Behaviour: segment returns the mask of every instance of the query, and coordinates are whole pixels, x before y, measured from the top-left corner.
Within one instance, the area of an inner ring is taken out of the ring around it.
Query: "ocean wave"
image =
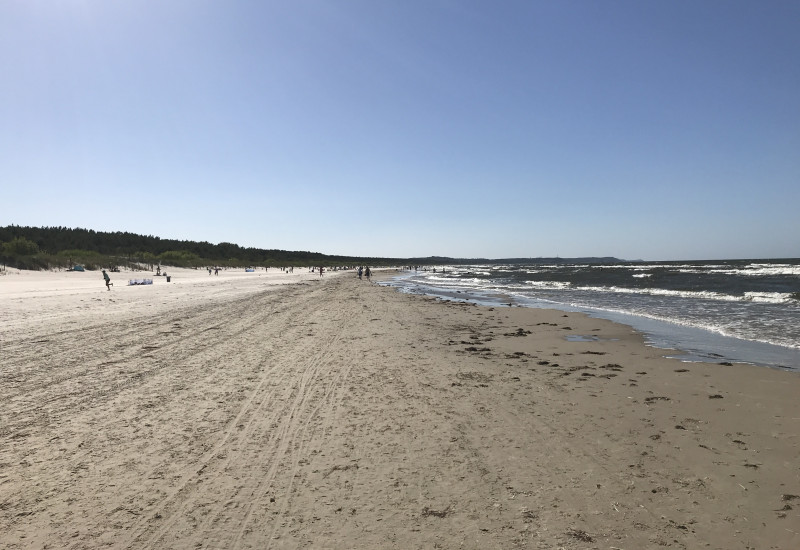
[[[618,269],[642,271],[661,269],[670,270],[693,269],[704,270],[708,268],[723,268],[728,266],[722,265],[708,265],[708,264],[701,266],[689,264],[677,264],[655,263],[651,263],[649,264],[614,264],[610,265],[600,264],[594,264],[584,266],[594,269]]]
[[[574,288],[575,290],[591,292],[642,295],[664,296],[681,297],[688,298],[731,301],[738,301],[736,297],[711,291],[683,291],[667,289],[651,288],[631,288],[612,286],[583,286]]]
[[[705,275],[705,274],[726,275],[753,277],[774,276],[772,277],[791,276],[796,276],[800,277],[800,266],[788,264],[769,265],[767,264],[751,264],[742,267],[720,266],[681,266],[675,270],[679,273]]]
[[[743,299],[746,301],[750,301],[764,303],[788,303],[797,301],[795,294],[800,294],[800,293],[790,294],[792,293],[764,292],[746,292]]]
[[[516,290],[523,289],[549,291],[573,291],[595,292],[604,294],[613,293],[631,295],[644,295],[731,302],[746,302],[800,305],[800,292],[779,292],[747,291],[741,294],[707,290],[683,290],[660,288],[642,288],[612,285],[592,285],[576,286],[576,282],[564,281],[530,280],[526,277],[521,278],[513,277],[506,279],[499,273],[469,271],[457,273],[451,272],[433,274],[429,272],[418,275],[419,279],[431,284],[459,288],[473,288],[484,291],[489,286]],[[630,273],[630,277],[637,279],[654,278],[653,273]]]
[[[438,284],[461,287],[468,286],[479,285],[487,280],[474,277],[457,277],[459,278],[434,275],[430,275],[423,279],[425,283],[434,285]]]
[[[764,292],[748,292],[740,296],[709,291],[693,291],[651,288],[646,289],[638,288],[630,288],[611,286],[607,287],[589,286],[575,287],[575,290],[604,293],[612,293],[638,295],[664,296],[684,298],[736,302],[785,303],[789,303],[797,301],[792,293]]]
[[[559,290],[566,289],[571,287],[571,282],[549,281],[525,281],[525,285],[528,287],[532,287],[540,289],[553,290]]]
[[[751,264],[745,268],[745,275],[760,276],[764,275],[773,276],[796,276],[800,277],[800,265],[784,264]]]
[[[800,276],[800,265],[794,264],[778,264],[756,263],[744,265],[716,264],[672,264],[650,263],[648,264],[616,264],[608,265],[598,264],[584,266],[593,270],[629,270],[639,272],[661,270],[678,273],[703,275],[708,274],[737,275],[752,277],[765,276]],[[546,266],[557,269],[566,267],[572,269],[576,266]]]
[[[487,271],[477,270],[458,270],[452,268],[444,273],[449,279],[468,278],[477,276],[486,277],[491,277],[493,274]]]

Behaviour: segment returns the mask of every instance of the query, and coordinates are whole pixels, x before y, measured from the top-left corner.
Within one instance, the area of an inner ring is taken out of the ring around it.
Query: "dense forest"
[[[624,261],[613,257],[554,258],[550,257],[493,259],[478,258],[460,259],[438,256],[419,258],[387,258],[328,255],[316,252],[272,249],[246,248],[227,242],[212,244],[207,242],[185,241],[140,235],[128,232],[105,232],[79,228],[53,227],[29,227],[10,225],[0,228],[0,268],[7,266],[22,269],[69,269],[77,265],[90,269],[111,268],[151,269],[156,265],[187,267],[219,266],[224,267],[338,266],[350,265],[395,266],[407,265],[530,264],[618,263]]]
[[[3,265],[23,269],[69,269],[78,264],[88,269],[120,267],[152,269],[157,264],[184,267],[221,266],[234,267],[261,266],[353,265],[358,264],[379,265],[400,265],[408,261],[399,259],[334,256],[315,252],[249,248],[226,242],[215,244],[204,242],[174,240],[125,232],[105,232],[79,228],[53,227],[27,227],[12,225],[0,228],[0,260]]]

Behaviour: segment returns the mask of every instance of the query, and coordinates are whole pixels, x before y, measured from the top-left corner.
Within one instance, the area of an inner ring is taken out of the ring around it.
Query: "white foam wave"
[[[762,303],[786,303],[795,301],[792,294],[787,293],[769,292],[746,292],[744,296],[744,300]]]
[[[608,293],[631,294],[659,296],[665,296],[685,298],[737,302],[747,301],[765,303],[787,303],[795,301],[791,293],[746,292],[743,296],[739,296],[709,291],[689,291],[653,288],[648,289],[616,287],[616,286],[605,287],[589,286],[577,287],[576,290]]]
[[[800,266],[788,264],[750,264],[745,268],[744,275],[761,276],[765,275],[772,276],[796,276],[800,277]]]
[[[453,278],[461,278],[465,277],[478,276],[489,277],[493,275],[493,273],[486,269],[477,269],[479,268],[465,269],[449,268],[445,273],[448,277]]]
[[[656,264],[616,264],[608,265],[600,264],[584,266],[592,269],[601,270],[610,270],[614,269],[639,271],[651,271],[659,269],[688,274],[714,274],[752,276],[800,276],[800,265],[792,264],[780,264],[754,263],[741,266],[735,266],[723,264]],[[573,268],[574,266],[553,265],[545,267],[557,270],[566,267]]]
[[[540,289],[554,290],[558,290],[570,288],[571,284],[570,282],[548,281],[525,281],[525,283],[528,287],[532,287]]]
[[[650,288],[652,289],[628,288],[612,286],[606,287],[588,286],[577,287],[576,290],[607,293],[630,294],[683,297],[732,301],[735,297],[709,291],[681,291],[666,289]]]
[[[705,274],[734,275],[749,277],[774,276],[796,276],[800,277],[800,266],[789,264],[751,264],[741,267],[735,267],[720,265],[690,266],[662,266],[668,269],[673,269],[679,273],[704,275]]]
[[[423,284],[427,284],[440,286],[461,287],[470,287],[479,286],[485,281],[478,278],[453,278],[434,276],[429,276],[423,280]]]

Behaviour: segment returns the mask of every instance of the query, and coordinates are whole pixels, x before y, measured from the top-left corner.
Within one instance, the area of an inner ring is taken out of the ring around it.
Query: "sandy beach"
[[[628,327],[574,313],[520,308],[489,308],[400,293],[345,273],[267,272],[222,271],[218,277],[201,271],[166,268],[172,281],[146,273],[111,273],[113,288],[107,292],[100,273],[35,273],[10,271],[0,281],[0,549],[454,548],[459,549],[792,549],[800,547],[800,375],[754,366],[687,363],[665,358]],[[153,277],[153,285],[127,286],[127,279]]]

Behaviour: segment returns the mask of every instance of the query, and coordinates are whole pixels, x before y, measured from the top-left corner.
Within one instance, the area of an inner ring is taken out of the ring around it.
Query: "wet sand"
[[[486,308],[400,293],[345,274],[318,277],[299,268],[294,274],[223,272],[217,277],[188,270],[172,270],[172,283],[156,277],[152,286],[126,287],[123,281],[142,274],[111,274],[115,286],[107,292],[98,273],[8,274],[0,283],[0,548],[503,548],[632,549],[651,548],[800,548],[800,375],[761,367],[684,363],[664,358],[628,327],[571,313],[517,308]]]

